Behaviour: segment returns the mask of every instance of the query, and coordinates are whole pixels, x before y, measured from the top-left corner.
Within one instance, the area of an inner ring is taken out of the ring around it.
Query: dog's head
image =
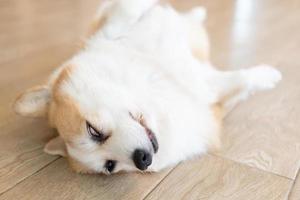
[[[65,66],[58,74],[52,84],[36,87],[25,92],[15,101],[15,110],[20,114],[25,116],[42,117],[47,117],[51,125],[58,129],[59,135],[50,141],[45,147],[45,151],[50,154],[64,156],[68,158],[72,167],[78,172],[101,173],[111,174],[120,171],[144,171],[151,165],[153,157],[158,150],[158,143],[151,125],[151,117],[144,113],[142,108],[138,106],[138,102],[130,93],[130,91],[125,91],[119,86],[113,86],[109,85],[104,81],[99,81],[97,73],[92,71],[83,73],[74,66]]]

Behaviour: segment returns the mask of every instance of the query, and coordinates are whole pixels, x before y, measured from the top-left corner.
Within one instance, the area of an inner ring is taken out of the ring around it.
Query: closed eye
[[[86,122],[86,127],[89,134],[92,140],[93,140],[100,143],[104,143],[109,137],[109,135],[106,135],[92,126],[89,122]]]

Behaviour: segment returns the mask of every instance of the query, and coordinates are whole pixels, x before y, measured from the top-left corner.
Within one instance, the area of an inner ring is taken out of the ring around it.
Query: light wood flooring
[[[261,63],[266,63],[274,65],[283,72],[283,80],[275,90],[259,94],[238,106],[225,120],[223,139],[223,146],[220,152],[206,155],[201,158],[180,164],[174,168],[155,174],[121,174],[109,177],[98,175],[84,175],[76,174],[69,169],[65,159],[48,155],[42,152],[44,144],[56,133],[42,120],[23,118],[15,115],[11,108],[11,104],[18,93],[45,80],[52,70],[77,51],[84,34],[100,0],[0,0],[0,199],[24,200],[47,199],[101,199],[105,200],[116,199],[171,199],[249,200],[279,200],[283,199],[300,200],[300,175],[297,176],[300,164],[300,0],[173,0],[174,5],[179,9],[185,10],[197,5],[204,5],[208,10],[208,18],[207,25],[212,43],[212,62],[223,68],[241,68]]]

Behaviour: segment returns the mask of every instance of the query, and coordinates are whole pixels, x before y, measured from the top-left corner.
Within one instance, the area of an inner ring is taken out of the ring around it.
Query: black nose
[[[151,165],[152,161],[152,156],[148,151],[140,149],[136,149],[133,154],[133,160],[136,167],[141,170],[146,170],[149,165]]]

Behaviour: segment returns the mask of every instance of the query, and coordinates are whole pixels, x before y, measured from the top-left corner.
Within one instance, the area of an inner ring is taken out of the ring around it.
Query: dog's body
[[[235,104],[249,96],[253,92],[273,88],[281,77],[279,72],[269,66],[259,66],[251,69],[228,72],[217,71],[208,61],[209,55],[209,46],[207,37],[201,24],[205,17],[205,11],[200,8],[184,14],[180,14],[168,6],[158,5],[155,0],[140,1],[132,0],[117,0],[107,2],[102,5],[93,24],[90,40],[86,43],[85,48],[53,73],[48,84],[29,91],[22,95],[16,102],[16,109],[18,113],[31,116],[48,116],[51,125],[58,129],[60,135],[48,143],[45,149],[47,153],[63,155],[68,157],[72,166],[78,171],[85,172],[98,172],[111,173],[121,171],[133,171],[140,170],[157,171],[191,157],[205,153],[208,149],[219,145],[219,136],[223,114],[230,110]]]

